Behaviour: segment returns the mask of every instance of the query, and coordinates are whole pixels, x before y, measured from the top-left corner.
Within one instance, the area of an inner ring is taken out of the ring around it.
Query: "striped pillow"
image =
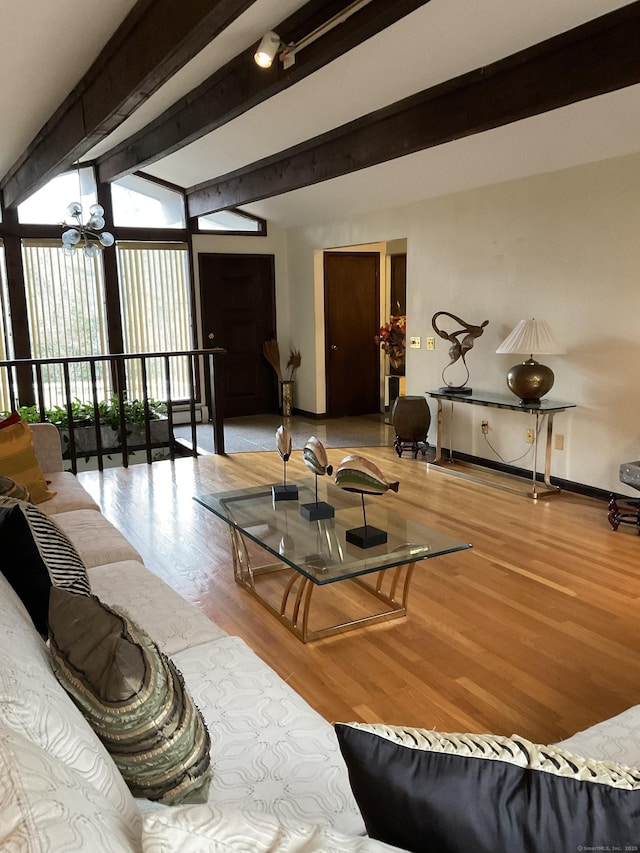
[[[91,591],[85,566],[73,544],[53,519],[32,504],[9,497],[0,497],[0,531],[2,546],[0,550],[0,569],[23,602],[40,633],[47,636],[47,616],[51,584],[64,587],[83,595],[90,595]]]
[[[37,459],[29,425],[14,414],[0,423],[0,474],[10,478],[27,488],[33,503],[39,503],[54,497],[56,493],[49,489]]]
[[[134,796],[170,804],[206,802],[211,775],[209,734],[201,714],[194,704],[175,665],[128,616],[105,605],[95,596],[79,596],[66,590],[52,588],[49,609],[49,640],[54,672],[109,752]]]

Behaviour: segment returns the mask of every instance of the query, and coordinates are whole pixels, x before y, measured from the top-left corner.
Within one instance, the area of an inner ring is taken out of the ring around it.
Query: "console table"
[[[451,393],[440,390],[426,392],[428,396],[437,400],[437,434],[435,458],[432,464],[440,466],[453,466],[452,433],[454,404],[457,403],[503,409],[533,415],[535,419],[531,489],[526,492],[527,496],[535,500],[559,493],[560,489],[551,483],[550,474],[554,414],[576,407],[575,403],[554,401],[543,399],[539,403],[527,402],[519,402],[515,396],[491,392],[482,391],[471,394]],[[538,437],[541,421],[546,418],[545,464],[543,477],[544,487],[539,485],[537,478]],[[443,412],[443,403],[448,403],[450,408],[449,431],[449,458],[444,460],[442,454]],[[450,467],[450,472],[482,482],[488,482],[501,488],[520,493],[521,489],[509,486],[504,482],[488,481],[463,470],[454,470]]]

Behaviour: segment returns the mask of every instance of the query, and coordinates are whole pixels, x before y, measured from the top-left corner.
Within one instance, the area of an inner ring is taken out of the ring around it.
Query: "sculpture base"
[[[272,486],[272,493],[273,501],[292,500],[298,500],[298,487],[295,485],[287,485],[281,484]]]
[[[304,504],[300,506],[300,514],[305,518],[310,521],[332,518],[335,516],[335,512],[334,507],[325,502],[315,502],[313,503]]]
[[[473,394],[473,389],[468,386],[457,387],[445,386],[438,389],[439,394],[466,394]]]
[[[357,528],[353,528],[346,531],[346,540],[351,543],[361,548],[368,548],[387,543],[387,532],[372,526],[367,525]]]

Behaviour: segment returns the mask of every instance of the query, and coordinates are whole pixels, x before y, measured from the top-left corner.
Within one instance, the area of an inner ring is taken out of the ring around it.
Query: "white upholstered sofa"
[[[237,637],[230,637],[147,568],[133,546],[107,521],[74,476],[64,472],[56,427],[40,424],[32,429],[37,456],[56,496],[40,505],[69,536],[86,564],[93,593],[108,604],[124,608],[175,662],[210,729],[212,777],[207,804],[169,807],[133,798],[107,752],[54,676],[47,647],[10,585],[0,573],[0,849],[39,851],[79,850],[94,853],[125,851],[200,853],[295,853],[397,850],[367,837],[332,726],[319,716]],[[640,706],[564,741],[561,746],[581,756],[640,766]]]
[[[238,638],[229,636],[149,570],[131,544],[101,514],[97,505],[72,474],[63,472],[58,430],[47,424],[31,427],[38,460],[56,497],[39,504],[69,536],[87,566],[92,592],[107,604],[124,608],[174,661],[205,720],[210,733],[212,777],[207,805],[167,806],[133,798],[107,752],[53,674],[47,647],[7,580],[0,575],[0,849],[58,852],[69,849],[98,853],[105,851],[278,851],[294,853],[392,850],[389,846],[367,838],[332,726],[316,713]]]

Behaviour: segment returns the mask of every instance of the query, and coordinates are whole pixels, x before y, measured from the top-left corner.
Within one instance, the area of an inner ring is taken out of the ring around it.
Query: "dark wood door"
[[[380,257],[378,253],[328,253],[324,254],[325,300],[326,406],[329,417],[354,416],[380,412],[380,356],[374,338],[379,326],[380,309],[379,278]]]
[[[230,417],[275,412],[278,407],[278,390],[275,372],[263,356],[263,343],[276,336],[274,259],[272,255],[199,254],[201,313],[204,346],[221,346],[229,353],[224,360],[225,386],[224,417]]]

